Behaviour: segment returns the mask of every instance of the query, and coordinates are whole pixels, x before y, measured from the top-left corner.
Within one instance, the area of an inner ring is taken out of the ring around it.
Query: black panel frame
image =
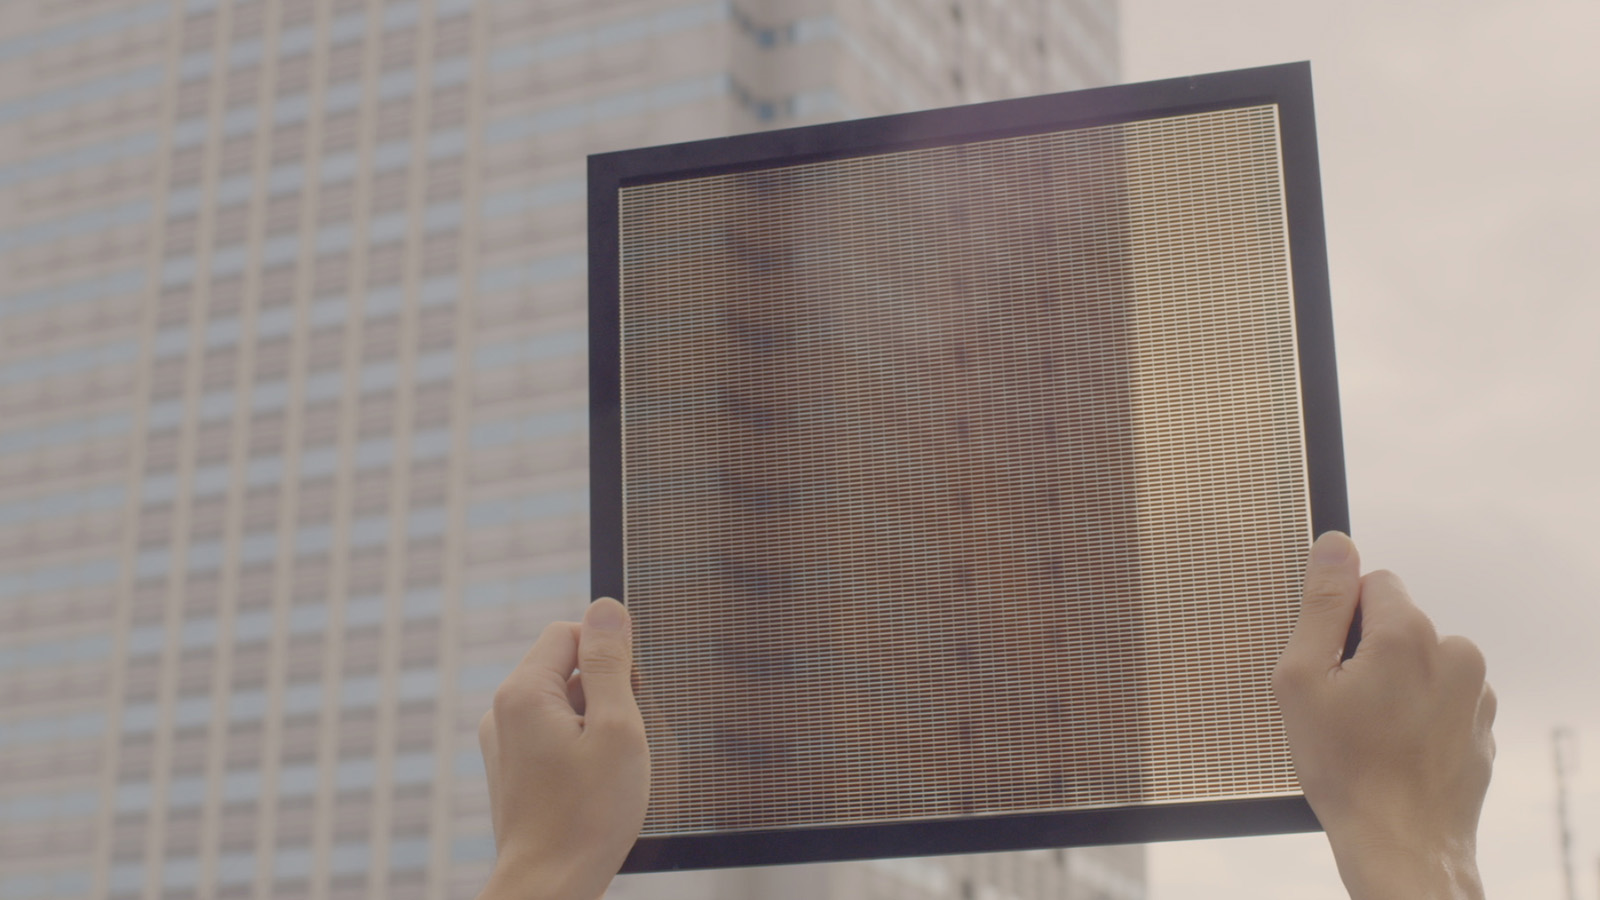
[[[630,185],[824,160],[1271,103],[1278,106],[1313,533],[1350,530],[1310,63],[1302,62],[601,154],[588,157],[589,345],[592,594],[625,600],[623,564],[620,289],[618,192]],[[932,821],[639,838],[622,869],[626,872],[760,865],[1303,832],[1321,828],[1302,796],[1142,805],[1053,813],[977,817]]]

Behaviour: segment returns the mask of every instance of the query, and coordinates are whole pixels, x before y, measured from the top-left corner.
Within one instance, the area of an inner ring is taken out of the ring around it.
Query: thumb
[[[631,684],[632,657],[631,638],[631,619],[625,607],[612,598],[600,598],[591,604],[584,616],[579,643],[579,666],[587,706],[585,717],[636,716],[637,712]]]
[[[1352,540],[1341,532],[1331,531],[1323,534],[1313,545],[1308,564],[1299,616],[1285,653],[1285,662],[1294,665],[1327,666],[1328,670],[1339,664],[1360,595],[1360,565],[1359,554]]]

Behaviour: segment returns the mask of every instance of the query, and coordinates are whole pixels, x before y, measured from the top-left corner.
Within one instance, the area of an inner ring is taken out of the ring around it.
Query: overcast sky
[[[1549,731],[1559,722],[1579,732],[1580,764],[1573,797],[1580,898],[1600,897],[1600,418],[1600,0],[1340,0],[1123,0],[1124,79],[1137,81],[1306,59],[1313,64],[1354,531],[1369,566],[1395,569],[1444,633],[1464,633],[1484,648],[1501,705],[1496,731],[1500,752],[1480,834],[1480,857],[1490,897],[1562,898]],[[1305,900],[1344,897],[1321,835],[1166,844],[1151,853],[1152,900]]]

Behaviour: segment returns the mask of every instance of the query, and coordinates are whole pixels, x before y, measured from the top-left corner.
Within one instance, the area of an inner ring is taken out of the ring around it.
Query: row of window
[[[92,634],[54,640],[0,646],[0,675],[67,665],[102,662],[111,654],[111,638],[105,634]],[[541,600],[570,599],[587,595],[587,576],[580,573],[565,573],[474,585],[463,595],[464,608],[518,606]],[[276,631],[275,612],[269,609],[251,609],[236,614],[225,636],[215,616],[202,616],[184,620],[177,629],[177,647],[185,651],[213,647],[223,638],[241,644],[264,641]],[[386,619],[391,605],[406,622],[438,617],[446,604],[440,588],[426,588],[411,591],[393,605],[377,594],[349,598],[343,608],[343,628],[350,630],[378,626]],[[132,660],[159,654],[168,649],[167,627],[162,622],[133,627],[127,635],[127,653]],[[330,608],[324,604],[294,606],[287,612],[285,626],[289,635],[323,634],[330,626]],[[461,690],[473,691],[497,685],[506,675],[505,667],[497,663],[461,671]],[[365,682],[356,682],[349,689],[351,698],[367,698]]]
[[[60,218],[37,222],[0,232],[0,254],[43,243],[49,243],[72,237],[78,237],[126,225],[150,223],[152,204],[144,199],[115,205],[78,212]]]
[[[119,579],[121,569],[120,562],[114,559],[100,559],[69,562],[0,573],[0,600],[39,594],[58,593],[112,585]]]
[[[240,274],[252,263],[252,248],[245,244],[235,244],[215,249],[204,262],[203,271],[215,279]],[[370,222],[360,243],[371,246],[402,240],[410,229],[409,217],[402,213],[376,218]],[[302,241],[299,235],[291,233],[270,238],[263,242],[259,260],[255,263],[264,267],[288,263],[302,256]],[[325,227],[316,236],[316,256],[325,257],[344,252],[356,245],[354,229],[348,224]],[[168,288],[192,282],[202,269],[201,261],[194,256],[167,257],[162,266],[162,285]],[[447,212],[451,221],[424,221],[424,233],[430,235],[447,233],[460,227],[454,210]]]
[[[389,541],[392,526],[388,514],[352,519],[344,533],[347,547],[360,548],[380,546]],[[409,510],[404,519],[403,534],[409,540],[432,538],[443,534],[448,521],[448,512],[443,506]],[[245,534],[238,542],[238,560],[243,564],[266,562],[277,558],[282,553],[278,532],[274,531]],[[185,567],[188,572],[212,571],[221,568],[227,556],[227,546],[221,539],[189,543],[185,548]],[[320,523],[300,527],[290,543],[297,554],[313,554],[336,546],[336,533],[331,525]],[[173,547],[159,547],[138,552],[135,564],[136,575],[144,579],[172,572]]]
[[[138,133],[129,135],[121,135],[105,141],[67,149],[61,149],[45,155],[0,167],[0,189],[14,184],[30,182],[82,168],[101,166],[122,160],[154,153],[160,146],[159,136],[153,133]]]
[[[334,876],[364,874],[370,868],[371,848],[368,842],[339,842],[330,846],[328,860],[330,874]],[[313,870],[314,854],[309,846],[278,847],[271,859],[270,872],[274,878],[281,880],[308,878]],[[249,851],[218,854],[216,864],[216,880],[219,885],[246,885],[253,881],[259,868],[256,854]],[[427,838],[397,838],[389,843],[389,870],[393,872],[422,870],[428,866],[429,844]],[[187,890],[197,888],[200,880],[200,860],[195,857],[169,857],[162,862],[161,883],[164,890]],[[110,889],[113,894],[136,893],[142,889],[146,878],[144,863],[115,863],[110,872]]]
[[[336,700],[341,711],[376,707],[382,695],[384,683],[375,675],[349,676],[339,684]],[[438,695],[439,675],[436,669],[416,669],[400,671],[395,688],[399,702],[435,699]],[[227,721],[235,723],[261,721],[266,715],[270,699],[264,690],[253,689],[235,692],[225,700]],[[283,716],[320,712],[325,702],[320,681],[287,685],[283,692]],[[178,697],[173,704],[173,728],[208,725],[213,715],[213,702],[209,695]],[[122,734],[145,734],[155,731],[161,721],[161,704],[154,702],[139,702],[126,705],[122,710],[121,729]]]
[[[772,27],[758,24],[729,0],[699,2],[632,17],[624,20],[576,29],[535,41],[515,44],[498,49],[490,57],[491,69],[502,70],[523,67],[604,50],[644,40],[663,39],[717,23],[731,21],[742,35],[764,49],[803,44],[835,36],[838,29],[834,16],[824,15]]]
[[[391,466],[398,454],[414,463],[444,458],[448,455],[453,438],[447,429],[428,429],[414,432],[398,446],[393,438],[379,437],[361,441],[352,446],[347,463],[356,470]],[[248,489],[280,483],[292,474],[302,480],[330,476],[339,470],[341,462],[340,448],[333,446],[310,448],[301,453],[297,466],[291,474],[281,456],[254,457],[243,463],[244,484]],[[188,487],[189,494],[194,497],[211,496],[226,492],[237,478],[232,465],[224,463],[199,467],[193,471]],[[147,475],[143,482],[142,499],[146,504],[172,502],[178,497],[182,476],[175,472]],[[407,533],[425,534],[433,527],[420,521],[407,523]],[[377,525],[363,525],[360,534],[365,534]]]
[[[315,300],[307,307],[305,315],[306,327],[313,329],[344,324],[353,314],[372,319],[397,314],[406,307],[406,291],[399,285],[385,285],[369,291],[357,307],[346,297],[334,297]],[[207,351],[235,345],[247,334],[259,341],[285,336],[293,332],[300,317],[296,307],[275,307],[260,310],[247,330],[239,317],[231,316],[211,319],[199,332],[200,343]],[[446,306],[454,302],[459,292],[457,276],[451,275],[429,279],[416,287],[416,301],[423,308]],[[153,353],[159,360],[188,353],[193,338],[191,325],[182,324],[160,330],[154,337]]]
[[[98,412],[56,421],[42,426],[0,433],[0,455],[30,453],[63,445],[124,436],[131,430],[132,418],[130,413],[119,410],[110,412]],[[0,596],[4,596],[3,589],[0,589]]]
[[[48,309],[55,310],[67,306],[97,301],[121,294],[132,295],[142,292],[147,274],[141,270],[128,270],[84,280],[10,295],[0,295],[0,320],[10,316],[30,314]]]
[[[104,15],[86,18],[0,41],[0,64],[22,59],[29,55],[109,35],[117,35],[142,25],[168,20],[171,4],[165,0],[156,0],[142,5],[120,9]]]
[[[101,368],[135,363],[141,358],[139,342],[123,340],[34,356],[0,366],[0,388],[79,374]]]
[[[18,525],[33,524],[54,519],[119,509],[126,503],[127,493],[122,484],[110,484],[30,496],[0,503],[0,528]]]
[[[0,748],[20,746],[29,744],[98,738],[105,733],[106,717],[103,711],[81,711],[72,713],[37,716],[6,721],[0,718]]]
[[[404,211],[374,217],[364,223],[360,242],[368,246],[403,240],[412,228],[412,216]],[[318,255],[328,255],[346,251],[357,244],[358,228],[352,222],[323,226],[311,239],[311,250]],[[269,236],[260,246],[259,265],[266,266],[290,262],[303,254],[301,235],[294,233]],[[243,244],[213,248],[208,261],[208,271],[213,277],[240,273],[251,260],[251,246]],[[461,224],[460,203],[448,202],[434,205],[424,210],[419,218],[424,234],[436,234],[460,229]],[[162,271],[163,285],[185,284],[194,279],[198,265],[195,256],[178,256],[165,259]]]
[[[16,99],[0,103],[0,125],[16,122],[44,112],[59,112],[76,105],[115,98],[123,95],[162,86],[166,78],[163,65],[153,64],[52,90],[29,93]]]
[[[397,30],[417,24],[422,20],[422,3],[418,0],[393,0],[382,7],[380,26],[384,30]],[[331,21],[325,31],[330,43],[338,43],[363,37],[367,31],[366,14],[361,11],[338,16]],[[314,43],[318,32],[309,25],[284,29],[279,38],[280,52],[296,52],[310,48]],[[445,18],[471,9],[478,0],[435,0],[431,5],[435,18]],[[236,42],[229,50],[231,64],[244,65],[258,61],[259,55],[253,58],[249,55],[260,50],[239,49],[260,41],[255,38],[246,38]],[[194,15],[213,10],[219,6],[221,0],[186,0],[187,14]],[[241,3],[248,0],[236,0]]]
[[[320,446],[303,451],[293,474],[303,479],[333,475],[344,462],[356,470],[389,466],[402,454],[413,462],[445,458],[450,452],[454,435],[446,428],[419,430],[398,443],[391,437],[370,438],[352,445],[346,462],[337,446]],[[121,436],[128,432],[132,417],[124,412],[94,414],[0,435],[0,454],[27,453],[82,441]],[[486,448],[580,433],[588,427],[585,410],[568,409],[540,412],[477,424],[470,433],[473,447]],[[0,503],[0,527],[115,508],[122,501],[121,489],[111,485]],[[192,411],[183,400],[158,401],[149,408],[149,427],[154,430],[174,427],[192,414],[200,421],[224,420],[234,413],[237,401],[232,390],[202,394]],[[481,369],[537,361],[580,353],[564,338],[534,338],[512,344],[487,346],[478,352]],[[193,497],[225,493],[235,482],[236,474],[228,463],[196,467],[187,487]],[[245,460],[242,471],[245,487],[258,487],[280,482],[291,474],[281,455]],[[140,492],[144,503],[169,503],[177,498],[183,480],[178,472],[147,475]],[[345,376],[336,372],[309,377],[300,392],[302,403],[310,404],[340,397]],[[251,392],[251,409],[257,413],[281,410],[289,400],[286,382],[276,381],[256,385]],[[430,354],[418,359],[414,383],[425,384],[448,377],[447,354]],[[363,391],[381,390],[394,384],[397,367],[393,363],[365,366],[359,384]]]
[[[51,900],[55,898],[75,898],[87,895],[92,888],[92,875],[80,867],[75,869],[41,873],[9,875],[0,875],[0,900]]]
[[[0,503],[0,526],[29,523],[46,518],[117,508],[126,496],[121,485],[99,486]],[[583,432],[587,426],[586,410],[564,409],[481,423],[471,430],[472,445],[486,448]],[[18,453],[127,432],[131,416],[121,412],[85,417],[0,435],[0,453]],[[390,466],[400,453],[413,462],[440,459],[449,454],[454,438],[449,428],[422,429],[398,441],[388,436],[361,440],[350,448],[348,464],[356,470]],[[195,497],[226,493],[241,473],[246,487],[259,487],[279,483],[291,474],[281,455],[248,458],[238,473],[227,463],[196,467],[189,476],[188,492]],[[482,348],[477,358],[484,369],[516,362],[532,362],[570,353],[579,335],[566,333]],[[302,451],[294,474],[301,479],[333,475],[344,461],[339,447],[323,446]],[[140,493],[144,503],[174,502],[184,481],[178,472],[146,475]],[[335,372],[308,377],[300,393],[306,405],[341,396],[345,377]],[[237,401],[232,389],[201,395],[192,413],[203,421],[231,416]],[[288,383],[274,380],[253,386],[250,407],[255,412],[278,410],[288,402]],[[152,403],[148,416],[151,429],[175,426],[191,412],[182,400]],[[454,359],[447,353],[420,356],[414,371],[418,382],[425,383],[446,377]],[[394,384],[397,368],[392,362],[364,366],[358,383],[365,392]],[[8,596],[6,582],[0,579],[0,597]]]
[[[340,15],[332,20],[322,30],[313,25],[300,25],[284,29],[277,37],[276,50],[280,58],[313,49],[320,38],[329,44],[339,44],[363,38],[369,28],[364,11]],[[421,4],[416,0],[397,0],[384,6],[381,15],[381,28],[386,31],[402,29],[417,24],[421,19]],[[264,57],[265,47],[263,37],[252,35],[235,41],[226,49],[226,65],[231,68],[239,68],[260,63]],[[191,78],[210,72],[214,66],[214,51],[207,49],[187,54],[180,63],[180,77]],[[433,6],[436,17],[443,18],[470,7],[472,0],[441,0]]]
[[[99,412],[0,434],[0,455],[25,454],[88,441],[122,437],[130,432],[133,418],[127,411]],[[422,384],[447,379],[453,366],[453,355],[446,353],[424,355],[417,360],[414,383]],[[301,475],[330,475],[338,466],[337,448],[322,448],[302,455]],[[337,372],[308,379],[303,395],[309,401],[341,396],[344,376]],[[368,391],[394,387],[397,365],[390,361],[363,368],[363,377],[370,369],[374,374],[371,380],[362,377],[359,383]],[[412,450],[413,458],[431,458],[448,454],[449,439],[430,433]],[[379,443],[364,442],[356,458],[356,466],[386,464],[393,454]],[[215,397],[196,408],[201,418],[224,418],[232,412],[231,390],[226,401]],[[170,427],[182,418],[169,401],[159,401],[152,427]],[[168,500],[176,494],[176,475],[163,476],[171,485],[159,480],[145,496]],[[264,392],[263,409],[275,409],[272,388]],[[212,490],[222,490],[229,482],[225,480]]]
[[[100,797],[97,791],[72,790],[68,791],[56,791],[19,795],[0,799],[0,825],[32,824],[56,820],[94,816],[99,811]]]
[[[541,39],[509,45],[496,50],[490,57],[490,67],[496,71],[517,68],[607,49],[643,40],[665,38],[727,20],[734,14],[731,0],[718,0],[709,3],[700,2],[636,16],[624,20],[576,29]]]
[[[343,397],[348,377],[344,371],[333,370],[309,375],[302,381],[298,391],[292,390],[286,378],[257,382],[249,387],[249,411],[254,414],[281,411],[293,401],[306,406]],[[353,374],[357,392],[365,393],[389,390],[406,383],[416,387],[449,380],[454,375],[455,355],[453,349],[420,354],[414,360],[407,380],[401,381],[401,363],[395,360],[383,360],[366,364]],[[182,397],[152,402],[147,411],[147,426],[152,432],[175,427],[190,418],[202,422],[226,420],[233,416],[239,401],[236,389],[231,387],[200,394],[192,404]],[[376,452],[386,461],[389,451],[363,450],[364,455]],[[440,456],[449,446],[445,440],[437,452]],[[302,461],[302,470],[313,464]]]
[[[278,196],[301,190],[308,182],[310,169],[315,166],[318,184],[329,184],[350,179],[364,171],[376,173],[405,168],[417,159],[438,160],[462,155],[466,148],[466,133],[457,128],[436,131],[415,142],[408,138],[383,142],[374,146],[370,163],[364,160],[359,151],[350,150],[328,153],[315,160],[304,160],[281,164],[257,176],[253,173],[242,173],[217,180],[212,202],[219,207],[248,200],[263,188],[269,196]],[[204,188],[199,184],[174,189],[168,194],[166,208],[169,216],[194,212],[200,208],[204,199]]]
[[[365,84],[359,80],[337,82],[326,87],[317,110],[325,117],[358,108],[366,98]],[[378,78],[375,93],[378,101],[413,97],[424,87],[415,69],[402,69],[384,73]],[[271,118],[271,126],[285,126],[304,122],[313,111],[310,94],[301,92],[280,97],[274,102]],[[471,73],[472,60],[467,56],[435,60],[427,87],[437,90],[458,85],[467,81]],[[261,115],[254,106],[241,106],[225,110],[221,122],[221,135],[225,138],[254,133],[260,124]],[[212,131],[212,121],[207,117],[201,116],[178,121],[173,128],[173,146],[179,150],[204,143]]]
[[[12,672],[45,667],[103,661],[109,657],[111,649],[111,636],[102,633],[76,636],[55,640],[17,644],[0,645],[0,678]]]
[[[212,788],[205,776],[179,776],[168,780],[164,797],[156,798],[153,784],[145,781],[120,783],[117,787],[114,802],[117,813],[137,812],[151,808],[180,809],[201,806],[214,789],[224,802],[247,801],[261,798],[264,781],[260,769],[230,771],[223,774],[219,784]],[[397,786],[423,785],[433,782],[434,758],[432,753],[400,753],[392,759],[389,782]],[[335,762],[333,776],[335,790],[342,791],[372,790],[377,782],[377,762],[374,758],[341,759]],[[284,765],[278,771],[276,795],[279,799],[315,795],[321,776],[315,763]]]
[[[489,122],[484,127],[484,139],[491,143],[505,143],[601,123],[613,119],[660,111],[728,95],[731,87],[728,75],[720,73],[689,78],[649,87],[628,90],[592,99]]]
[[[389,603],[382,595],[365,595],[346,599],[343,611],[345,629],[354,629],[380,625],[388,614]],[[268,639],[275,631],[274,611],[269,609],[241,611],[233,619],[229,637],[233,642],[242,644]],[[425,588],[409,592],[395,604],[405,621],[437,617],[445,606],[442,591],[437,588]],[[288,611],[286,619],[287,632],[292,635],[317,634],[325,632],[330,627],[330,609],[324,604],[294,606]],[[218,619],[208,616],[186,619],[179,627],[178,646],[186,650],[214,646],[221,637]],[[166,626],[159,623],[134,627],[129,633],[127,646],[130,657],[142,657],[162,653],[167,647]]]

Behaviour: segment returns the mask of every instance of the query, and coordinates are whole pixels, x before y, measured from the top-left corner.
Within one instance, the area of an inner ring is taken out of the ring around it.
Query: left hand
[[[602,895],[633,844],[644,821],[649,791],[649,755],[643,721],[632,691],[631,621],[624,606],[604,597],[589,606],[582,623],[552,623],[494,695],[493,709],[480,720],[480,743],[486,766],[498,859],[486,896],[591,900]]]

